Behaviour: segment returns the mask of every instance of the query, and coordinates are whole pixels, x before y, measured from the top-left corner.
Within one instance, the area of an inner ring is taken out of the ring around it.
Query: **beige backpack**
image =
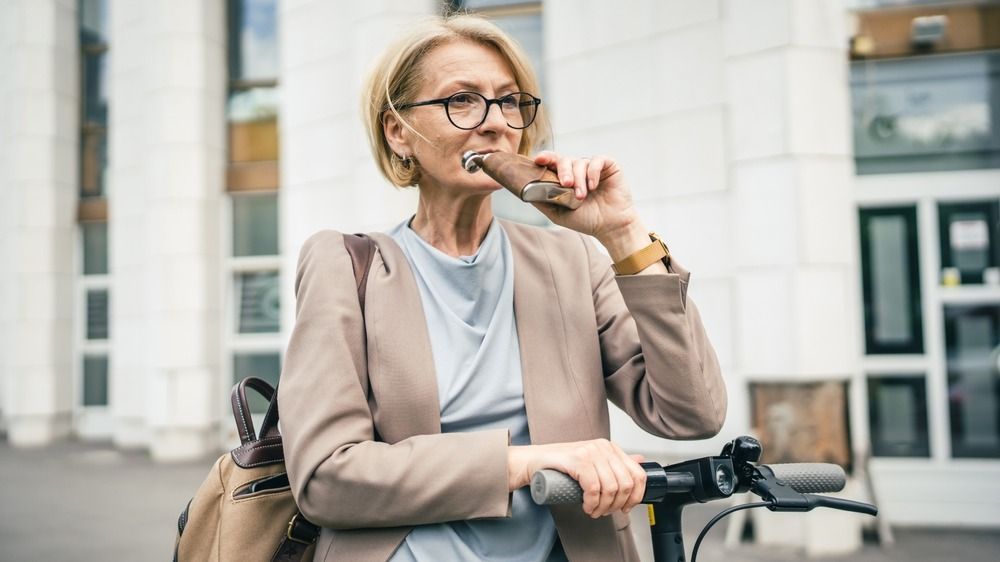
[[[248,377],[233,387],[230,401],[242,444],[217,460],[205,480],[179,517],[173,562],[266,562],[311,560],[319,528],[307,520],[299,513],[291,493],[285,469],[281,435],[278,430],[278,407],[276,390],[263,379]],[[374,252],[374,243],[366,235],[344,235],[344,242],[352,261],[362,315],[364,311],[366,281]],[[269,403],[259,434],[255,434],[246,394],[247,387],[261,394]]]
[[[231,401],[242,444],[217,460],[206,478],[179,517],[174,562],[198,561],[289,561],[310,560],[319,528],[302,517],[294,502],[285,470],[281,436],[277,429],[277,402],[274,389],[261,378],[248,377],[233,387]],[[247,386],[258,392],[271,403],[260,428],[259,437],[255,434],[246,397]]]

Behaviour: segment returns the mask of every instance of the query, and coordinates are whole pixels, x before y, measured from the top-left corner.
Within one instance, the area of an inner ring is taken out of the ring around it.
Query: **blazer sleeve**
[[[673,260],[669,274],[614,276],[609,257],[600,254],[589,240],[585,240],[590,264],[590,272],[606,389],[610,400],[625,411],[639,426],[652,434],[671,439],[705,439],[720,432],[726,414],[727,395],[719,364],[695,304],[687,299],[688,272]]]
[[[341,233],[324,231],[312,236],[302,247],[296,274],[296,319],[285,356],[278,395],[286,467],[295,501],[306,518],[323,527],[343,529],[413,525],[456,520],[510,516],[510,495],[507,489],[507,430],[418,435],[391,444],[377,441],[372,413],[369,406],[365,334],[352,267]]]

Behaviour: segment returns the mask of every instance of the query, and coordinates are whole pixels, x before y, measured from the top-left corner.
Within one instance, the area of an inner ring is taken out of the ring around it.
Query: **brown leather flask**
[[[524,202],[537,202],[553,204],[572,209],[578,208],[582,202],[575,197],[573,188],[561,187],[556,174],[547,168],[536,164],[529,158],[516,154],[497,152],[482,154],[472,151],[468,151],[462,155],[462,166],[471,173],[481,170]]]

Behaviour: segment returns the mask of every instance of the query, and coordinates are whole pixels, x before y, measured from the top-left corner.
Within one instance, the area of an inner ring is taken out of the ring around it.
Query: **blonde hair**
[[[467,40],[495,49],[510,66],[519,89],[537,95],[539,91],[538,82],[528,58],[520,46],[496,25],[479,16],[461,14],[433,18],[423,22],[389,48],[376,63],[363,89],[362,109],[372,151],[381,172],[395,186],[400,187],[416,185],[420,179],[419,166],[414,163],[407,165],[393,152],[386,138],[383,126],[383,116],[390,112],[404,126],[423,138],[397,111],[397,106],[414,101],[421,84],[420,66],[425,55],[437,47],[452,41]],[[535,121],[523,131],[518,151],[519,155],[528,155],[537,142],[541,144],[543,133],[550,130],[543,106],[539,106]]]

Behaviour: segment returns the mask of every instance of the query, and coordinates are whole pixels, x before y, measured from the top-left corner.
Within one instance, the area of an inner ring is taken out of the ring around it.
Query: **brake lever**
[[[877,506],[861,502],[839,498],[827,496],[811,494],[803,494],[813,507],[825,507],[840,510],[876,516],[878,512]]]
[[[878,513],[877,507],[871,504],[822,495],[800,493],[779,481],[770,479],[758,472],[759,476],[752,484],[751,491],[770,504],[766,507],[772,512],[807,512],[817,507],[824,507],[874,516]]]

